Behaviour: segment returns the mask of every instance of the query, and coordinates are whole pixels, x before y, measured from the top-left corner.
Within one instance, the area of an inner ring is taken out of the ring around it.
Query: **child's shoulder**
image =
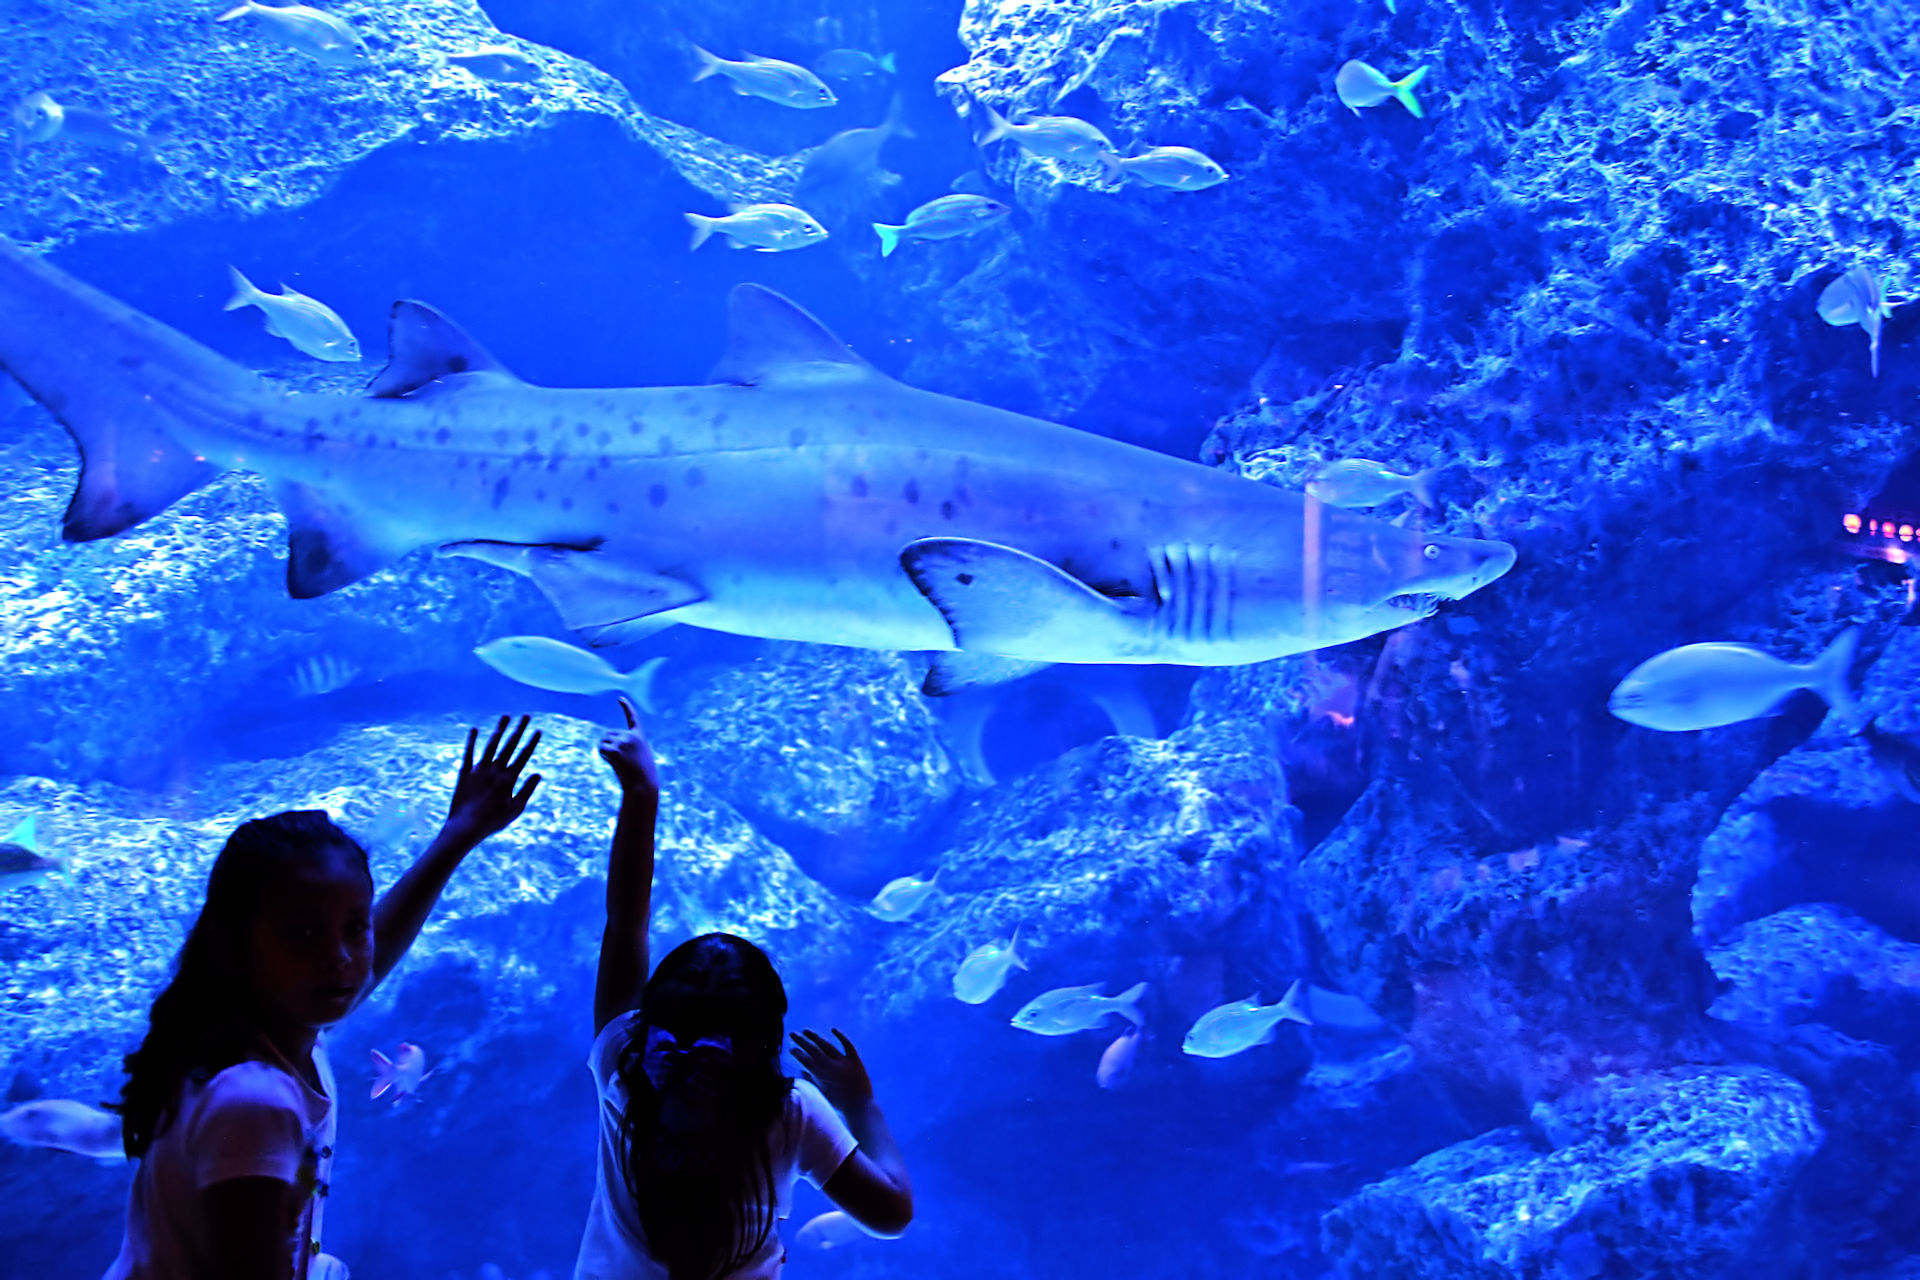
[[[199,1105],[201,1110],[235,1108],[271,1108],[304,1111],[306,1099],[300,1082],[282,1067],[262,1061],[248,1059],[227,1067],[208,1078],[200,1088]]]

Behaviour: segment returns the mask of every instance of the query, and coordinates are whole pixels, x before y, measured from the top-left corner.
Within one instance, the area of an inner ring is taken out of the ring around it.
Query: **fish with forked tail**
[[[1499,579],[1516,561],[1508,543],[1412,531],[1331,507],[1307,517],[1305,496],[1080,430],[912,388],[881,374],[796,304],[760,286],[737,286],[730,299],[731,345],[704,387],[548,388],[524,383],[457,326],[419,302],[396,302],[389,317],[390,361],[365,396],[271,390],[258,376],[14,246],[0,241],[0,367],[55,413],[79,446],[84,465],[61,531],[70,542],[109,537],[145,521],[230,468],[259,473],[289,522],[287,584],[294,598],[315,598],[366,578],[420,547],[483,561],[532,578],[568,626],[598,647],[671,622],[758,637],[930,653],[928,692],[952,693],[1020,662],[1239,665],[1336,644],[1404,626]]]

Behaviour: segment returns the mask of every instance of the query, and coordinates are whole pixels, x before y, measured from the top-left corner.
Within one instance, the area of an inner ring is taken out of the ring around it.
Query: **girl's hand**
[[[625,793],[640,796],[658,796],[660,788],[657,763],[650,747],[638,725],[633,705],[624,695],[619,701],[629,727],[624,731],[611,731],[604,735],[598,747],[600,757],[608,763]]]
[[[521,749],[519,744],[531,717],[524,716],[502,742],[511,718],[502,715],[477,763],[474,753],[478,729],[469,730],[462,767],[454,789],[447,824],[477,842],[503,830],[521,815],[542,779],[538,774],[531,775],[516,792],[520,777],[542,736],[537,730]]]
[[[792,1052],[806,1078],[817,1086],[830,1103],[844,1113],[872,1101],[873,1091],[869,1076],[855,1048],[845,1034],[834,1028],[833,1034],[840,1043],[837,1047],[818,1033],[809,1030],[792,1033]]]

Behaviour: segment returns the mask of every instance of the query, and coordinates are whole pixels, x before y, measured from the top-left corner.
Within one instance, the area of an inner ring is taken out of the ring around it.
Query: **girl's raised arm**
[[[632,704],[623,697],[620,701],[628,729],[607,733],[598,749],[621,785],[622,797],[610,854],[607,893],[607,919],[602,941],[594,1001],[594,1032],[596,1037],[614,1019],[638,1007],[650,970],[648,938],[659,794],[658,768],[651,750],[639,728]]]
[[[454,789],[448,819],[437,836],[406,873],[381,898],[374,911],[374,956],[371,976],[362,1001],[407,952],[450,877],[464,857],[486,839],[507,827],[524,811],[542,778],[532,774],[521,786],[518,781],[542,735],[536,730],[522,748],[520,743],[530,720],[525,715],[508,735],[509,716],[501,717],[477,762],[474,753],[478,729],[469,730],[462,767]]]

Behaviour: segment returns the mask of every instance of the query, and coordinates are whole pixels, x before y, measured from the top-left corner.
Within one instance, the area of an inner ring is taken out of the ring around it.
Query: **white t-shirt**
[[[292,1184],[301,1195],[298,1220],[288,1225],[294,1247],[292,1276],[305,1277],[312,1258],[319,1253],[324,1201],[330,1177],[335,1131],[335,1084],[323,1046],[316,1042],[311,1061],[324,1090],[318,1092],[291,1071],[259,1061],[236,1063],[201,1083],[187,1082],[171,1121],[153,1140],[133,1179],[122,1249],[103,1280],[201,1280],[213,1272],[200,1192],[213,1184],[241,1177],[269,1177]]]
[[[596,1186],[574,1274],[576,1280],[666,1280],[669,1272],[648,1253],[642,1227],[619,1169],[620,1119],[628,1098],[616,1070],[622,1050],[640,1021],[637,1010],[612,1020],[595,1040],[588,1061],[597,1087],[600,1109]],[[816,1187],[823,1186],[858,1145],[842,1118],[813,1084],[796,1079],[783,1112],[770,1130],[768,1152],[777,1219],[786,1219],[791,1211],[791,1188],[797,1176],[803,1175]],[[726,1280],[772,1280],[779,1276],[786,1255],[776,1228],[748,1264],[730,1273]]]

